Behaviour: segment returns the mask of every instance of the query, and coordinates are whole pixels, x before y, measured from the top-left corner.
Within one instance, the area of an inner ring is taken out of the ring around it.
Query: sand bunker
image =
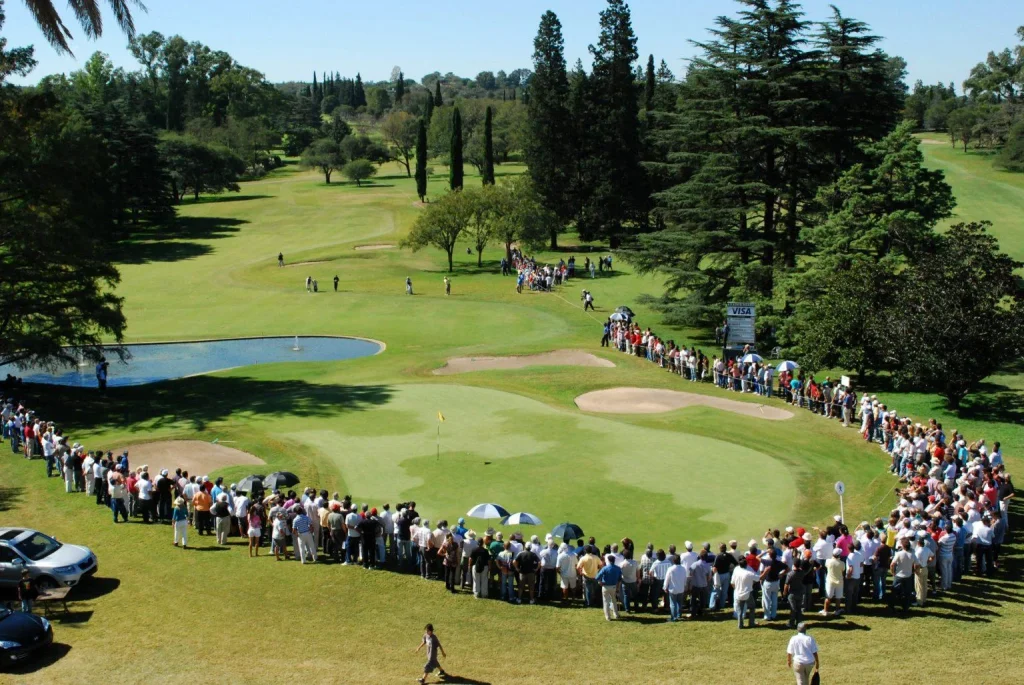
[[[519,356],[493,357],[463,357],[449,359],[444,366],[433,371],[434,375],[449,375],[477,371],[503,369],[517,369],[535,366],[578,366],[612,368],[616,365],[612,362],[589,353],[576,350],[559,350],[540,354]]]
[[[603,413],[631,414],[662,413],[690,406],[705,406],[754,417],[771,420],[784,420],[794,417],[791,412],[781,408],[737,401],[721,397],[692,393],[660,389],[620,387],[586,393],[577,397],[574,402],[583,411]]]
[[[331,260],[323,259],[316,259],[318,260],[300,261],[302,262],[286,263],[284,268],[299,266],[318,264],[329,262]]]
[[[355,246],[353,249],[357,251],[372,250],[380,250],[393,248],[396,246],[393,244],[373,244],[369,245],[365,245]]]
[[[195,440],[181,440],[177,441],[159,441],[128,446],[130,462],[133,468],[144,464],[149,466],[150,474],[154,475],[165,468],[171,471],[179,467],[191,474],[204,475],[225,467],[245,464],[264,465],[264,461],[246,452],[218,444]]]

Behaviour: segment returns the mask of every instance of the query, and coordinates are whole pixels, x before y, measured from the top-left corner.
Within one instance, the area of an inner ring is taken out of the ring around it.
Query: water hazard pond
[[[299,337],[238,338],[226,340],[125,345],[131,355],[126,363],[121,363],[113,353],[109,355],[108,387],[139,385],[250,365],[288,362],[307,362],[343,360],[375,355],[384,349],[383,344],[369,340],[339,337]],[[74,368],[52,372],[37,368],[19,369],[10,365],[0,366],[0,378],[9,374],[20,377],[26,382],[74,386],[96,387],[95,365],[86,361]]]

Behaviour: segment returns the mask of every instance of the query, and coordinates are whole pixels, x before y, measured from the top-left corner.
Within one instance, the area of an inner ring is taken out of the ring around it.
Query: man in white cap
[[[837,547],[832,550],[831,558],[825,562],[825,597],[824,608],[820,613],[821,617],[828,616],[830,606],[835,602],[837,607],[836,612],[837,617],[842,612],[841,603],[843,599],[846,570],[846,566],[841,557],[842,551]]]

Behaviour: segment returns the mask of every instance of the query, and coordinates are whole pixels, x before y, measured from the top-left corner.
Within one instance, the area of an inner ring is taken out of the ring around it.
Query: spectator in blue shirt
[[[614,555],[609,554],[605,559],[606,563],[597,574],[596,579],[601,586],[604,614],[607,621],[619,618],[617,607],[617,597],[622,577],[622,570],[616,565]]]

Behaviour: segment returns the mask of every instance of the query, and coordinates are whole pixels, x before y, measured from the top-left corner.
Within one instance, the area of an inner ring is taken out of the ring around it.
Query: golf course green
[[[183,204],[176,227],[136,235],[119,256],[129,342],[268,336],[347,335],[383,341],[384,353],[349,361],[261,365],[96,394],[92,389],[32,388],[34,406],[89,449],[117,450],[157,440],[215,440],[263,458],[261,471],[294,470],[303,483],[376,505],[415,499],[423,516],[453,521],[481,501],[539,515],[544,526],[511,529],[542,536],[560,521],[573,521],[602,545],[629,536],[640,546],[760,539],[767,528],[822,525],[840,510],[833,483],[843,480],[848,522],[887,515],[895,501],[886,456],[852,429],[800,410],[787,420],[767,420],[699,404],[658,414],[598,414],[579,411],[573,399],[587,392],[616,387],[664,388],[753,403],[754,399],[678,378],[644,361],[600,347],[601,323],[619,304],[631,306],[642,325],[713,352],[705,331],[671,329],[637,299],[661,286],[616,259],[615,270],[547,293],[516,292],[514,278],[499,275],[500,245],[485,250],[483,268],[459,245],[450,296],[444,295],[445,257],[436,250],[413,252],[397,247],[420,210],[413,180],[391,164],[372,182],[324,184],[322,176],[289,165],[233,193]],[[413,576],[249,558],[240,541],[222,549],[199,537],[192,552],[175,549],[167,526],[111,525],[109,511],[43,477],[43,464],[10,457],[0,460],[0,518],[4,525],[27,522],[65,541],[90,545],[100,558],[97,582],[72,593],[72,616],[54,622],[60,658],[1,683],[164,682],[212,678],[211,666],[233,682],[295,677],[309,683],[411,683],[421,663],[412,653],[424,622],[434,622],[450,656],[444,667],[467,683],[580,682],[581,668],[649,682],[679,682],[701,672],[713,681],[786,683],[784,623],[738,635],[732,620],[670,626],[652,617],[606,625],[598,612],[475,601]],[[971,658],[913,662],[914,677],[1010,683],[1023,664],[1020,651],[1006,648],[1024,638],[1017,548],[1002,579],[938,600],[905,621],[874,608],[816,631],[823,653],[822,677],[828,682],[873,683],[901,664],[907,640],[941,645],[970,640]],[[1001,440],[1011,474],[1024,465],[1019,370],[1009,369],[952,416],[937,397],[878,390],[885,402],[923,422],[932,416],[971,437]],[[924,146],[929,164],[944,168],[960,202],[957,220],[992,219],[1005,250],[1024,257],[1024,181],[983,174],[964,155],[931,143]],[[452,358],[531,354],[566,349],[581,350],[614,362],[614,367],[536,366],[439,376],[432,373]],[[607,246],[579,244],[567,233],[558,252],[538,254],[538,262],[607,254]],[[1006,680],[979,680],[975,664],[998,659]],[[232,481],[252,473],[252,466],[234,466],[208,474]],[[582,286],[594,293],[596,313],[584,312],[578,299]],[[432,195],[444,192],[447,178],[439,171],[429,180]],[[502,164],[498,176],[523,172],[523,166]],[[306,292],[306,277],[318,279],[319,293]],[[499,522],[469,520],[478,532]],[[636,668],[621,676],[618,669],[629,658]],[[416,295],[404,293],[407,276]]]

